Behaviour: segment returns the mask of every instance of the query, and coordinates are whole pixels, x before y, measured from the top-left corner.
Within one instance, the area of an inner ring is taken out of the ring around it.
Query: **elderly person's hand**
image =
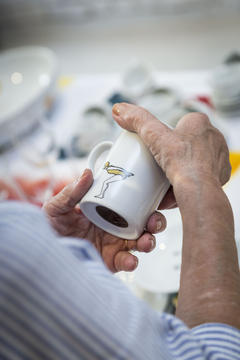
[[[127,130],[137,132],[142,138],[151,151],[156,160],[166,174],[170,182],[173,185],[175,193],[184,184],[193,180],[193,182],[204,178],[207,182],[211,182],[218,186],[224,185],[230,178],[231,167],[229,161],[229,154],[226,142],[222,134],[215,128],[211,124],[208,118],[205,114],[197,113],[192,113],[184,116],[178,123],[174,130],[162,123],[146,110],[137,106],[123,103],[117,104],[113,107],[113,116],[120,126]]]
[[[57,231],[60,236],[69,236],[86,239],[92,242],[101,255],[108,268],[113,272],[122,271],[132,271],[138,266],[138,258],[125,250],[136,250],[140,252],[150,252],[155,248],[156,242],[155,237],[151,234],[163,231],[166,227],[166,219],[160,212],[156,212],[149,218],[147,226],[147,231],[137,240],[126,241],[110,234],[95,226],[82,212],[78,203],[88,190],[92,184],[93,178],[91,170],[86,169],[80,178],[74,182],[67,185],[60,193],[53,197],[44,204],[43,208],[53,228]]]
[[[175,129],[169,128],[144,109],[133,105],[123,103],[113,105],[113,116],[120,126],[128,130],[137,132],[142,138],[165,173],[173,188],[173,192],[181,213],[183,226],[183,241],[181,274],[180,285],[176,315],[180,318],[190,327],[205,323],[219,322],[234,326],[240,329],[240,279],[238,259],[234,235],[234,224],[231,206],[222,187],[230,178],[231,169],[227,144],[222,134],[212,126],[207,116],[199,113],[188,114],[179,121]],[[166,201],[171,193],[169,192],[161,206],[166,208]]]

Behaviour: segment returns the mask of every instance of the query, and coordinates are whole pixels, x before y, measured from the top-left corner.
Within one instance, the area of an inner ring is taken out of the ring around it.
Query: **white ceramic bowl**
[[[165,121],[165,117],[179,104],[180,100],[180,98],[177,92],[171,89],[165,88],[155,88],[150,92],[146,95],[141,98],[137,103],[140,106],[146,109],[161,121]]]
[[[0,148],[11,142],[14,131],[14,136],[19,136],[31,130],[42,115],[47,113],[52,104],[56,94],[56,82],[58,74],[58,60],[55,54],[48,48],[36,46],[25,46],[6,50],[0,53]]]
[[[222,64],[215,69],[212,74],[212,76],[210,80],[212,86],[217,96],[229,98],[239,96],[240,86],[240,63],[232,64]]]
[[[154,79],[154,71],[155,71],[153,66],[150,62],[146,61],[141,61],[134,59],[129,62],[124,71],[122,80],[123,84],[122,93],[126,96],[134,99],[145,94],[150,91],[153,85]]]

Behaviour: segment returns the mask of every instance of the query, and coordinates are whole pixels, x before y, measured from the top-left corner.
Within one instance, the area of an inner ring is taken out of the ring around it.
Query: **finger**
[[[116,122],[123,128],[130,131],[134,131],[138,133],[141,137],[148,147],[150,147],[152,152],[153,147],[157,140],[164,135],[168,137],[172,136],[173,130],[171,129],[165,124],[161,122],[155,117],[145,109],[135,105],[124,103],[118,103],[113,106],[112,111],[112,115]]]
[[[155,235],[153,235],[147,231],[145,232],[144,232],[140,238],[136,240],[125,240],[124,247],[123,245],[123,250],[128,251],[136,251],[149,253],[150,252],[155,248],[156,244],[156,240],[154,236]]]
[[[156,241],[155,236],[150,233],[146,231],[147,232],[144,232],[142,236],[137,240],[137,249],[139,252],[143,252],[148,253],[152,251],[156,246]],[[128,248],[129,246],[130,240],[129,242],[128,240]]]
[[[158,210],[170,209],[178,207],[176,200],[174,195],[172,186],[171,185],[165,196],[161,202],[158,207]]]
[[[43,209],[48,213],[52,213],[63,214],[72,210],[85,194],[91,186],[93,181],[93,177],[92,173],[90,169],[85,169],[82,175],[74,182],[69,184],[58,194],[49,200],[43,205]]]
[[[159,212],[155,211],[150,217],[147,223],[147,225],[146,227],[149,232],[154,234],[159,233],[165,230],[167,225],[167,222],[165,216]]]
[[[138,258],[135,256],[126,251],[121,251],[116,254],[114,262],[115,268],[117,272],[120,271],[128,271],[126,272],[134,271],[138,265]]]

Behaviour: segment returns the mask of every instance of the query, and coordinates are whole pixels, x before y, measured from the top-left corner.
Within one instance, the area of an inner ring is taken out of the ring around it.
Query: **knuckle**
[[[190,113],[183,116],[178,123],[177,128],[185,127],[185,126],[189,127],[189,130],[197,130],[211,126],[212,126],[210,121],[207,115],[203,113],[199,112],[193,112],[195,113]]]
[[[197,121],[201,122],[204,126],[205,125],[209,126],[211,124],[208,116],[204,113],[202,113],[198,112],[197,114],[196,112],[196,117]]]

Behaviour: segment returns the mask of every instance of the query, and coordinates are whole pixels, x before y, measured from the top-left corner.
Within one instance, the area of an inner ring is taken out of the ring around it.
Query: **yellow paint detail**
[[[114,169],[109,169],[106,171],[110,174],[121,175],[123,178],[124,179],[127,177],[125,173],[123,172],[125,171]]]
[[[233,175],[235,171],[239,168],[240,164],[240,152],[230,152],[230,161],[232,168],[231,176],[232,175]]]
[[[58,83],[58,88],[63,89],[69,86],[70,86],[73,81],[73,77],[71,76],[63,76],[59,78]]]
[[[110,164],[110,162],[106,162],[104,165],[104,169],[108,168]]]

